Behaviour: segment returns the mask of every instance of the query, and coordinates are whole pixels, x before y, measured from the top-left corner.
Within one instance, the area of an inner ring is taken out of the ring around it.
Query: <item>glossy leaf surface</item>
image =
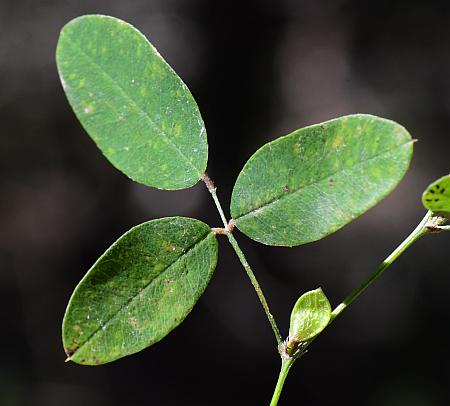
[[[179,217],[170,217],[147,222],[133,228],[116,241],[100,258],[89,271],[76,288],[69,303],[63,322],[63,340],[65,350],[70,359],[80,364],[93,365],[102,364],[139,351],[160,340],[181,323],[191,310],[208,284],[216,265],[217,257],[217,241],[207,225],[195,219]]]
[[[422,201],[425,207],[432,212],[441,215],[445,217],[450,218],[450,174],[439,179],[428,186],[424,193],[422,197]]]
[[[135,181],[162,189],[179,189],[189,187],[197,183],[206,169],[208,150],[205,127],[196,103],[188,88],[143,35],[131,25],[113,17],[94,15],[78,17],[68,23],[61,32],[57,48],[57,64],[62,84],[73,110],[85,129],[112,164]]]
[[[270,245],[295,246],[320,239],[339,229],[369,209],[393,190],[402,178],[408,168],[413,150],[413,142],[408,132],[395,122],[373,116],[359,114],[343,117],[301,129],[264,145],[247,162],[239,175],[234,188],[231,201],[231,214],[240,230],[254,240]]]
[[[331,307],[327,298],[320,287],[319,289],[307,292],[298,299],[292,311],[291,316],[289,334],[290,340],[294,339],[296,341],[302,342],[310,339],[318,335],[329,323],[331,316]]]

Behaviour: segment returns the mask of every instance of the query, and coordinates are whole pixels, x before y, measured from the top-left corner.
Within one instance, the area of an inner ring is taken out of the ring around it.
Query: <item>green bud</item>
[[[288,342],[295,343],[304,342],[313,338],[319,334],[329,323],[331,316],[331,307],[327,298],[320,287],[318,289],[310,291],[304,294],[298,299],[293,308],[291,316]]]

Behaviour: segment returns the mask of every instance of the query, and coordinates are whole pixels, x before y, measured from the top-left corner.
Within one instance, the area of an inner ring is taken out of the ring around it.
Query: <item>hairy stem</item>
[[[281,369],[279,374],[277,382],[272,398],[270,405],[271,406],[277,406],[285,381],[289,371],[295,360],[294,358],[283,358],[282,361]]]
[[[273,315],[271,314],[269,306],[263,292],[253,271],[245,257],[236,240],[232,234],[232,226],[230,227],[231,223],[227,222],[226,218],[217,195],[215,186],[211,179],[205,174],[202,179],[207,187],[213,199],[221,218],[225,228],[225,233],[229,241],[237,255],[252,284],[265,312],[276,338],[278,346],[280,346],[282,342],[282,338]]]

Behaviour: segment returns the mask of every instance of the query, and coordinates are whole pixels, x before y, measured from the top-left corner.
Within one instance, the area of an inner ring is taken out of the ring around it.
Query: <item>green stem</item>
[[[442,225],[446,220],[437,216],[433,217],[432,213],[428,212],[417,227],[413,231],[379,266],[375,270],[362,284],[351,292],[332,312],[331,320],[327,327],[338,316],[363,292],[403,253],[416,241],[425,235],[443,229]],[[287,358],[282,358],[282,366],[276,387],[272,399],[271,406],[276,406],[288,372],[296,358],[289,357],[287,353],[283,355]],[[317,337],[315,337],[302,347],[302,355],[306,350]]]
[[[415,242],[422,237],[430,232],[430,230],[427,226],[432,217],[432,213],[428,212],[420,223],[408,237],[386,258],[364,282],[360,286],[355,289],[332,311],[331,320],[332,321],[342,313],[349,305],[377,279],[395,260]]]
[[[279,374],[278,379],[273,395],[270,405],[271,406],[277,406],[283,387],[287,376],[289,371],[295,360],[294,358],[283,358],[282,361],[281,369]]]
[[[210,178],[205,174],[202,179],[207,187],[213,199],[221,218],[225,228],[225,233],[228,239],[239,259],[251,282],[265,312],[276,338],[278,347],[282,344],[282,338],[273,315],[271,314],[269,306],[263,292],[253,271],[245,257],[236,240],[232,234],[232,229],[234,225],[231,228],[227,221],[216,192],[216,188]]]
[[[247,274],[254,288],[263,307],[267,317],[270,323],[275,336],[277,341],[277,345],[280,346],[282,343],[282,338],[274,318],[270,311],[269,307],[262,290],[251,268],[246,259],[235,238],[231,233],[227,233],[228,238]]]

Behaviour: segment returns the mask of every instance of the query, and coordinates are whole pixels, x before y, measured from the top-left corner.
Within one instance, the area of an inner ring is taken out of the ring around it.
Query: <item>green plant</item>
[[[141,33],[127,23],[112,17],[92,15],[77,18],[63,27],[57,49],[57,64],[63,86],[72,108],[85,129],[111,163],[133,180],[155,188],[172,190],[190,187],[202,180],[211,194],[224,226],[216,229],[192,218],[176,217],[153,220],[134,227],[117,240],[96,262],[76,288],[70,300],[63,322],[63,341],[68,360],[87,365],[100,365],[139,351],[160,340],[185,319],[208,284],[217,262],[217,234],[226,236],[240,260],[258,296],[275,335],[282,366],[271,404],[276,406],[289,369],[305,352],[317,336],[413,243],[424,235],[449,230],[445,224],[450,217],[450,176],[445,176],[429,186],[423,196],[423,203],[429,211],[414,231],[369,277],[333,310],[321,288],[301,295],[293,309],[288,337],[283,340],[258,281],[233,235],[233,230],[237,228],[252,239],[268,245],[295,246],[318,240],[336,231],[372,207],[393,190],[407,171],[413,153],[413,139],[403,127],[392,121],[369,115],[359,114],[343,117],[301,129],[264,145],[248,160],[237,179],[231,198],[231,221],[226,218],[212,181],[206,174],[208,148],[204,123],[194,99],[186,86]]]

